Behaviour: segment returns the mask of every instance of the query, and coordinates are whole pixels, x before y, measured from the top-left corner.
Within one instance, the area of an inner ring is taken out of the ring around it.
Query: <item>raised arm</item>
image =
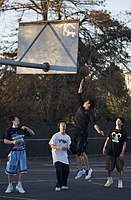
[[[25,130],[26,129],[29,133],[31,135],[35,135],[34,131],[28,127],[26,126],[22,126],[21,129]]]
[[[82,79],[79,86],[78,93],[82,93],[83,91],[83,90],[85,79]]]

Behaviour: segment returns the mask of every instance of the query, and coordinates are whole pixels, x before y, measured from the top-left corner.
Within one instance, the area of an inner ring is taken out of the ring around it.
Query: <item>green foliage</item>
[[[115,97],[112,95],[111,94],[107,101],[107,106],[110,111],[111,114],[115,117],[119,116],[123,116],[126,119],[131,119],[130,117],[131,115],[131,110],[130,101],[125,98],[126,97],[121,98]]]

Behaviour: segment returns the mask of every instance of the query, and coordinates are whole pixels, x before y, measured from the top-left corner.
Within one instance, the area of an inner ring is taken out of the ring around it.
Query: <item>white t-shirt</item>
[[[52,137],[49,142],[50,145],[63,146],[67,149],[65,151],[54,149],[52,147],[52,153],[53,163],[58,162],[58,161],[63,163],[65,164],[69,164],[68,156],[67,151],[68,147],[71,143],[71,139],[70,136],[65,133],[66,134],[63,134],[59,132],[57,133],[55,133]]]

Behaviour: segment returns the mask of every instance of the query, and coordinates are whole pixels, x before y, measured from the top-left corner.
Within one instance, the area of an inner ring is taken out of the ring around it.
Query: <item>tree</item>
[[[23,122],[40,122],[45,121],[52,122],[56,122],[62,119],[70,120],[70,116],[73,116],[75,108],[76,103],[75,94],[74,88],[76,88],[76,76],[70,75],[71,76],[60,75],[62,76],[56,75],[51,75],[41,76],[33,75],[25,76],[17,75],[9,71],[3,75],[0,90],[1,97],[0,101],[2,114],[1,115],[1,121],[4,121],[7,116],[12,113],[16,114],[21,117]]]
[[[121,114],[121,107],[124,103],[128,111],[129,106],[127,94],[127,90],[125,88],[124,80],[122,71],[119,69],[121,65],[127,67],[128,63],[130,60],[130,56],[127,49],[131,41],[131,30],[122,23],[117,20],[112,18],[109,13],[101,11],[88,11],[87,8],[88,4],[84,5],[80,4],[80,1],[73,1],[69,0],[67,5],[67,1],[38,1],[31,1],[27,4],[22,4],[12,5],[25,10],[29,8],[41,15],[45,21],[50,14],[52,14],[52,19],[73,19],[77,16],[80,20],[79,51],[78,49],[78,63],[80,66],[86,63],[91,67],[91,73],[86,82],[85,91],[89,93],[90,96],[97,100],[97,104],[96,111],[100,120],[114,118],[116,114]],[[76,94],[79,82],[81,77],[76,75],[33,75],[29,76],[21,75],[16,75],[14,71],[7,71],[1,79],[0,93],[1,99],[0,97],[1,110],[2,114],[1,117],[1,121],[4,121],[8,114],[12,113],[16,113],[22,117],[26,122],[37,122],[46,121],[50,122],[54,121],[56,122],[62,119],[68,120],[70,121],[76,112],[77,106]],[[125,107],[123,106],[122,116],[123,115],[130,118],[129,113],[124,112]]]
[[[128,51],[127,51],[129,46],[131,42],[130,28],[121,23],[117,20],[112,18],[109,13],[100,11],[90,11],[92,12],[87,12],[80,23],[81,23],[80,28],[80,34],[82,35],[80,38],[80,47],[81,49],[82,46],[83,51],[80,50],[79,57],[80,62],[83,63],[87,62],[91,66],[92,70],[95,70],[95,75],[101,74],[101,73],[105,68],[109,67],[112,62],[117,65],[121,65],[129,70],[127,66],[128,66],[128,62],[130,62],[130,56]],[[89,30],[92,29],[92,31]]]
[[[122,70],[120,70],[120,68],[114,65],[112,65],[103,72],[105,73],[102,73],[100,78],[97,81],[96,90],[99,90],[96,92],[99,105],[100,105],[98,115],[100,119],[103,119],[103,113],[104,115],[104,119],[110,120],[108,119],[113,119],[118,116],[122,116],[126,118],[126,119],[130,119],[129,114],[130,113],[131,114],[129,110],[130,104],[130,100],[128,94],[127,88],[126,87],[124,75]],[[102,111],[101,109],[102,106]]]
[[[10,0],[7,1],[3,0],[0,5],[1,9],[0,11],[3,16],[3,22],[7,21],[6,20],[5,17],[3,13],[4,13],[13,12],[13,16],[16,15],[16,20],[15,24],[10,31],[9,35],[8,37],[13,39],[9,40],[6,40],[7,36],[7,34],[2,36],[4,38],[3,39],[0,43],[1,48],[0,49],[0,57],[9,59],[10,58],[14,58],[16,59],[17,54],[18,42],[16,38],[17,38],[18,32],[18,23],[22,21],[22,20],[25,16],[27,12],[30,12],[31,14],[30,20],[34,21],[41,20],[51,20],[70,19],[74,16],[72,15],[77,15],[79,11],[75,11],[77,10],[81,7],[82,9],[83,5],[83,3],[86,8],[90,5],[99,5],[105,1],[101,0],[91,0],[93,1],[87,0],[76,1],[68,0],[38,0],[27,0],[26,3],[22,1],[18,0],[14,1]],[[35,15],[35,20],[33,17],[34,13]],[[7,28],[4,32],[8,31]],[[6,28],[7,24],[5,24]],[[12,17],[12,13],[11,14]]]

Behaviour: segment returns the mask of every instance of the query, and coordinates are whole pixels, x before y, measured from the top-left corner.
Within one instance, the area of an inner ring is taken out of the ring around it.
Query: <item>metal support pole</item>
[[[0,64],[6,65],[4,69],[0,72],[0,77],[3,73],[4,75],[4,72],[8,69],[9,65],[18,66],[23,66],[27,67],[28,66],[28,68],[37,68],[34,66],[38,65],[37,66],[38,69],[43,69],[45,72],[49,71],[50,65],[46,63],[42,65],[42,68],[41,67],[39,64],[37,64],[32,63],[32,65],[30,65],[31,63],[29,65],[29,62],[27,66],[27,63],[26,65],[16,64],[17,65],[13,64],[10,64],[12,61],[13,60],[8,61],[9,64],[5,64],[4,60],[5,61],[4,59],[2,64],[2,62],[0,59]],[[28,52],[33,45],[36,41],[38,38],[42,33],[46,27],[49,23],[50,22],[46,22],[46,24],[45,24],[37,35],[31,43],[27,49],[21,57],[21,58],[18,59],[20,60],[18,61],[14,61],[17,62],[21,63],[19,61],[20,61],[21,61]]]
[[[0,60],[0,64],[8,66],[10,65],[11,66],[18,66],[23,67],[34,68],[37,69],[35,68],[39,69],[43,69],[45,72],[49,71],[50,67],[49,63],[45,63],[41,64],[33,63],[23,62],[11,60]]]

